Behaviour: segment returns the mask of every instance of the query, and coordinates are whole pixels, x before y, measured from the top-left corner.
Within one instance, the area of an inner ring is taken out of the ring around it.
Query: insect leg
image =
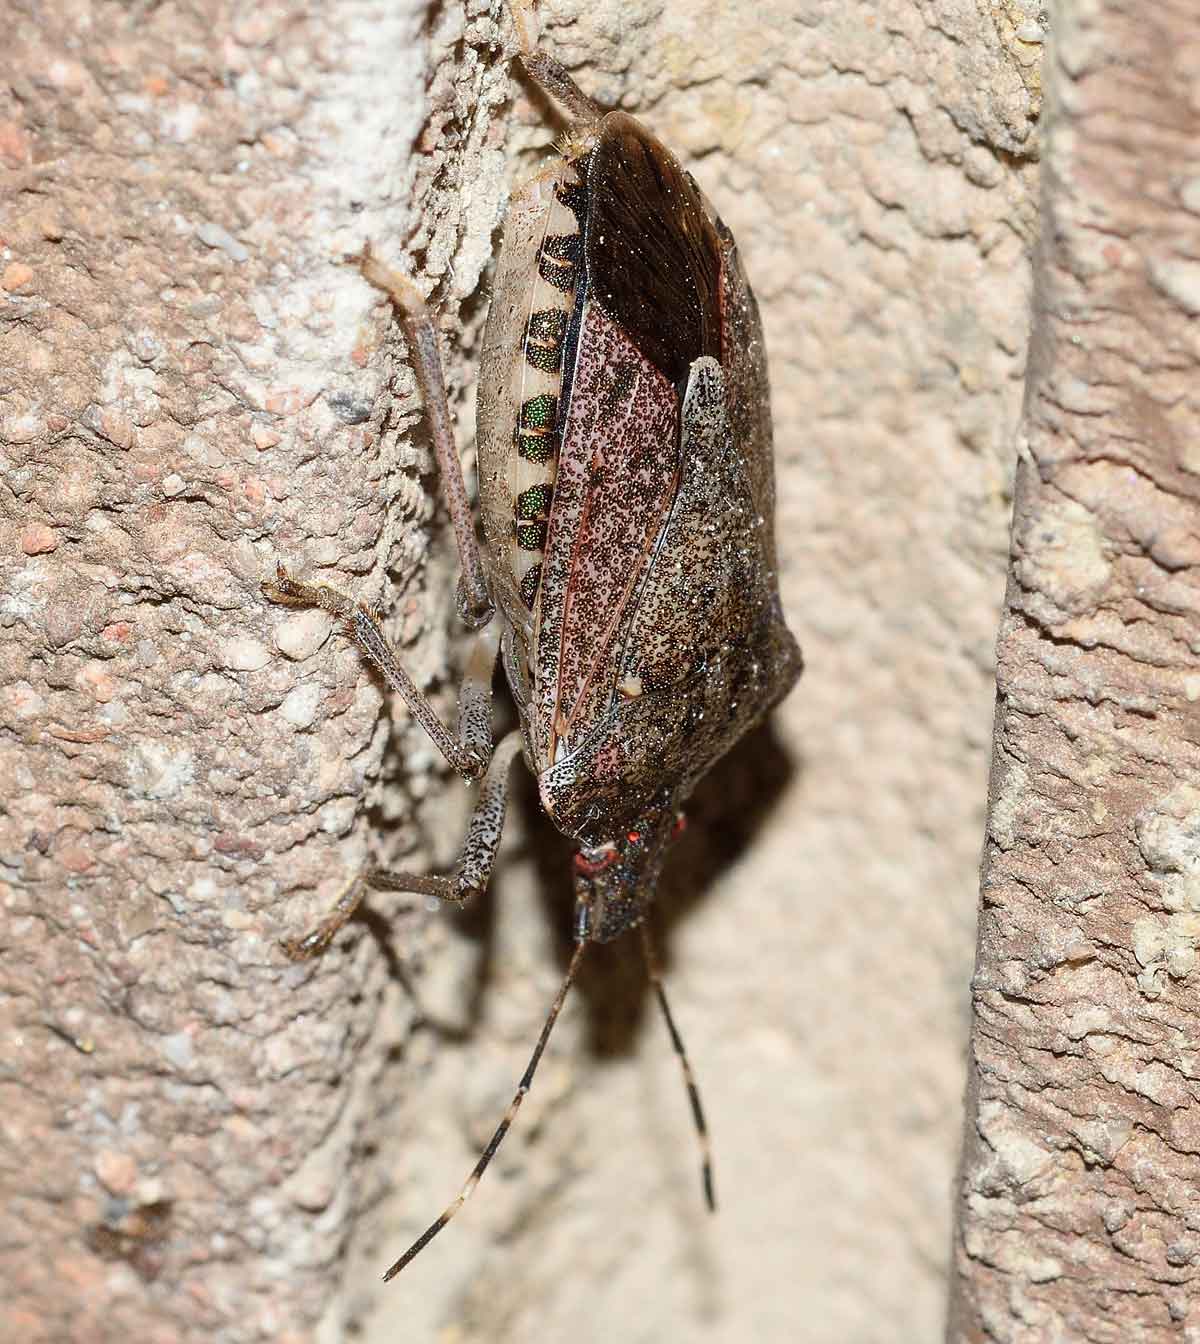
[[[375,889],[417,892],[452,904],[462,904],[486,888],[491,876],[504,823],[509,787],[509,769],[522,744],[520,730],[514,730],[498,744],[485,774],[460,855],[451,874],[447,876],[409,875],[382,869],[371,869],[366,876],[367,885]]]
[[[573,120],[589,124],[599,121],[606,110],[581,90],[561,63],[537,47],[536,39],[531,37],[527,17],[533,8],[528,0],[510,0],[510,11],[520,51],[521,61],[526,71],[546,94],[566,108]]]
[[[449,514],[454,528],[461,567],[458,598],[460,614],[474,628],[490,620],[493,610],[475,533],[474,518],[467,494],[460,461],[454,441],[437,337],[432,316],[415,284],[407,276],[379,262],[367,246],[358,259],[363,275],[371,284],[388,295],[397,310],[407,340],[410,358],[422,390],[425,411]]]
[[[305,960],[322,954],[342,927],[350,920],[369,889],[414,892],[459,905],[488,886],[505,818],[510,765],[521,746],[521,734],[515,730],[499,742],[486,771],[459,858],[450,876],[409,874],[376,868],[366,870],[349,882],[328,914],[311,931],[297,939],[283,941],[283,949],[291,960]]]
[[[305,583],[294,579],[279,564],[276,579],[260,585],[265,597],[275,603],[296,608],[319,607],[341,619],[345,632],[393,690],[399,694],[454,770],[471,780],[481,777],[491,756],[491,683],[500,637],[498,625],[487,626],[476,636],[460,688],[457,733],[450,732],[420,689],[403,668],[371,609],[326,585]]]
[[[385,1273],[384,1282],[391,1280],[442,1230],[474,1190],[509,1129],[525,1096],[530,1090],[535,1072],[574,978],[588,943],[578,942],[566,973],[548,1014],[529,1062],[511,1102],[504,1116],[456,1198],[409,1248]]]
[[[370,870],[359,874],[346,884],[329,913],[307,933],[298,938],[280,940],[280,944],[286,956],[292,961],[303,961],[323,954],[340,929],[351,919],[361,902],[369,885]]]
[[[653,987],[676,1054],[679,1059],[701,1151],[703,1188],[707,1206],[710,1212],[715,1212],[716,1208],[709,1135],[697,1085],[680,1035],[673,1018],[666,996],[648,925],[644,920],[640,926],[641,941],[648,977]]]

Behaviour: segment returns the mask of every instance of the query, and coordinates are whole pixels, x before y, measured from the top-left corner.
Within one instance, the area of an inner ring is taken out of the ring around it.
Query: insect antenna
[[[389,1281],[409,1264],[447,1224],[474,1190],[513,1122],[525,1096],[530,1090],[534,1074],[582,959],[587,943],[581,940],[576,946],[564,978],[550,1009],[528,1064],[512,1100],[504,1116],[456,1198],[395,1263],[383,1275],[384,1282]]]
[[[644,920],[640,927],[641,940],[648,978],[655,992],[674,1050],[678,1057],[691,1109],[701,1153],[702,1180],[706,1204],[710,1212],[716,1212],[716,1206],[709,1135],[698,1088],[690,1064],[682,1038],[675,1023],[665,992],[648,925]]]

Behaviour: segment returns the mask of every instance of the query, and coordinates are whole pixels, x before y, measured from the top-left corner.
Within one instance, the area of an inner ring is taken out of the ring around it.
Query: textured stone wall
[[[1112,1343],[1197,1339],[1196,1264],[1200,1243],[1196,964],[1200,814],[1200,675],[1198,364],[1200,165],[1199,47],[1193,6],[1181,0],[1148,9],[1129,0],[1059,5],[1045,167],[1043,244],[1037,260],[1034,330],[1017,486],[1011,573],[999,647],[998,705],[975,996],[976,1018],[951,1340],[1038,1344],[1052,1338]]]
[[[370,1339],[895,1342],[934,1338],[942,1316],[992,704],[992,648],[1002,590],[1028,307],[1042,27],[1033,4],[547,0],[544,39],[594,96],[642,115],[685,159],[736,233],[764,311],[775,397],[783,601],[809,661],[805,680],[777,716],[702,789],[664,886],[660,925],[670,989],[714,1130],[720,1216],[702,1214],[693,1137],[676,1069],[629,940],[597,954],[560,1026],[519,1124],[467,1211],[398,1282],[381,1289],[377,1275],[454,1193],[511,1094],[560,974],[569,937],[569,857],[522,787],[493,892],[458,918],[380,895],[318,966],[290,967],[274,940],[302,929],[370,853],[424,870],[453,860],[469,795],[323,620],[268,609],[257,592],[278,557],[386,606],[410,668],[449,713],[458,640],[448,548],[410,374],[387,310],[342,259],[367,240],[414,271],[438,306],[467,464],[487,266],[509,179],[534,168],[559,125],[504,61],[495,5],[380,3],[125,6],[64,1],[6,9],[11,87],[0,103],[3,526],[0,657],[4,1214],[4,1338],[342,1340],[353,1325]]]

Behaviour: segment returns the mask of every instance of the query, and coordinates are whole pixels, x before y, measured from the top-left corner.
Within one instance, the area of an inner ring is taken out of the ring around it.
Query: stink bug
[[[704,1194],[714,1208],[703,1115],[683,1047],[667,1006],[645,922],[668,847],[682,825],[682,805],[700,777],[786,694],[801,672],[800,652],[781,615],[773,534],[773,472],[765,354],[758,312],[730,233],[689,174],[657,139],[628,114],[603,110],[580,90],[561,65],[529,41],[522,7],[512,12],[525,71],[572,119],[557,161],[512,195],[486,330],[479,382],[477,438],[484,545],[480,549],[453,440],[433,321],[413,283],[364,253],[362,272],[395,303],[418,375],[461,563],[459,613],[480,631],[462,684],[457,732],[450,732],[400,665],[370,610],[327,586],[295,581],[282,566],[263,592],[273,603],[326,608],[416,716],[455,770],[482,785],[459,861],[449,877],[371,870],[350,883],[330,914],[308,935],[284,947],[297,959],[322,952],[370,888],[417,892],[459,904],[487,886],[502,829],[511,763],[520,752],[536,776],[542,804],[559,829],[575,841],[574,954],[513,1101],[456,1200],[386,1272],[392,1278],[443,1228],[476,1185],[515,1117],[586,948],[639,928],[648,972],[681,1063],[704,1153]],[[498,656],[520,715],[520,728],[493,746],[489,700]]]

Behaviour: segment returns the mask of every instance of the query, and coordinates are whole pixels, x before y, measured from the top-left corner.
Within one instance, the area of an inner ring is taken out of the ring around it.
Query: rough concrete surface
[[[279,557],[387,607],[410,669],[450,714],[459,639],[444,526],[404,353],[386,309],[342,259],[366,241],[413,270],[438,307],[468,470],[472,387],[493,240],[510,178],[535,167],[558,124],[507,63],[495,3],[335,0],[321,6],[9,1],[0,124],[3,521],[0,669],[0,857],[4,865],[0,1037],[0,1337],[27,1340],[693,1341],[909,1344],[941,1330],[992,702],[992,646],[1003,585],[1014,434],[1024,367],[1043,17],[1034,3],[805,0],[547,0],[544,39],[594,96],[642,115],[691,167],[736,234],[763,308],[775,392],[782,592],[809,669],[783,710],[702,789],[664,887],[660,927],[671,995],[699,1074],[715,1140],[720,1216],[702,1214],[694,1142],[674,1060],[642,985],[633,939],[598,954],[568,1007],[521,1120],[469,1207],[399,1281],[382,1289],[377,1275],[455,1192],[511,1094],[563,966],[569,919],[568,856],[523,789],[491,894],[457,919],[381,895],[317,966],[289,966],[275,940],[303,929],[371,853],[424,870],[453,860],[468,796],[325,621],[266,607],[257,590]]]
[[[1043,241],[1037,260],[1034,331],[1014,517],[1012,569],[999,647],[998,708],[975,995],[976,1024],[950,1340],[1034,1344],[1057,1339],[1107,1344],[1200,1340],[1196,1263],[1200,1252],[1200,1131],[1196,951],[1200,930],[1200,581],[1200,476],[1197,317],[1200,312],[1200,102],[1200,43],[1194,6],[1181,0],[1147,9],[1131,0],[1076,1],[1059,5],[1045,169]]]

